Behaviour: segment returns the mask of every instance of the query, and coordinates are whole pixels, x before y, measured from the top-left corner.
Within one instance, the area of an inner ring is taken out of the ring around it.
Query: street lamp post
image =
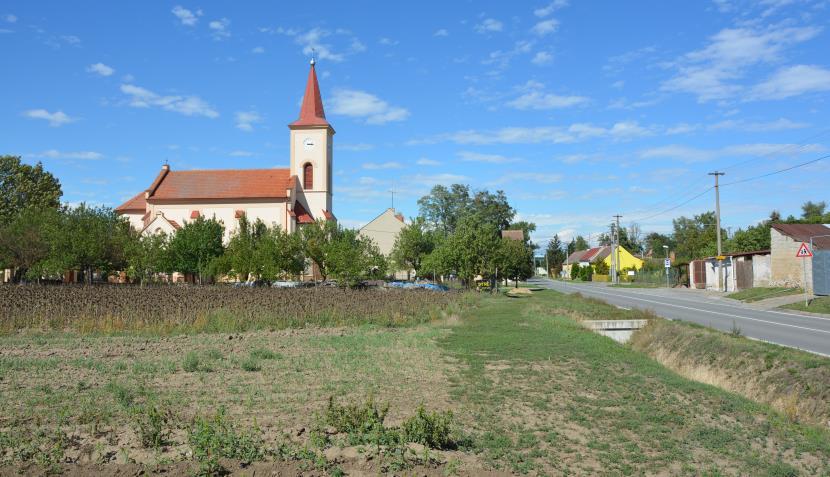
[[[670,288],[669,279],[669,274],[670,270],[669,267],[665,267],[666,273],[666,284],[667,288]],[[669,258],[669,249],[668,245],[662,245],[665,250],[666,256],[666,260],[670,259]]]

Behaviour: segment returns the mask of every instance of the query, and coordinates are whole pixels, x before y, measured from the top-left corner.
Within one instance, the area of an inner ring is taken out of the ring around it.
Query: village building
[[[187,222],[201,217],[214,218],[224,224],[226,243],[237,229],[240,218],[245,217],[250,221],[260,220],[270,227],[279,227],[289,233],[295,232],[299,227],[319,219],[335,220],[332,210],[332,170],[334,129],[326,118],[314,64],[312,60],[298,120],[288,124],[290,142],[289,167],[268,169],[176,170],[165,164],[147,189],[140,192],[116,209],[117,213],[129,219],[131,226],[145,234],[161,233],[172,234]]]
[[[769,287],[771,280],[771,255],[770,250],[755,251],[736,253],[725,253],[723,260],[718,260],[718,257],[709,257],[704,259],[694,260],[689,263],[689,284],[690,288],[729,292],[756,287]]]
[[[576,251],[568,256],[562,270],[562,278],[571,279],[571,270],[574,264],[582,266],[594,266],[601,262],[605,263],[610,270],[612,266],[612,246],[601,246],[585,250]],[[617,246],[617,256],[618,270],[622,271],[627,269],[638,270],[642,268],[644,261],[630,253],[628,250],[621,246]]]
[[[827,263],[830,258],[830,227],[820,224],[772,224],[771,229],[771,269],[770,286],[776,286],[797,287],[806,288],[807,292],[819,294],[828,294],[827,283],[830,279],[830,271]],[[813,258],[798,258],[796,255],[803,242],[812,247]]]
[[[359,236],[371,239],[383,255],[389,258],[392,252],[399,233],[406,225],[404,216],[393,208],[389,208],[359,229]],[[409,279],[414,271],[410,270],[394,270],[394,265],[390,269],[396,279]]]

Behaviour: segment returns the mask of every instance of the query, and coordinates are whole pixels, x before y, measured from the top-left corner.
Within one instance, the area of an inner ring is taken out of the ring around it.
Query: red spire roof
[[[314,62],[312,61],[302,104],[299,119],[289,125],[292,126],[330,126],[325,117],[325,115],[319,85],[317,79]]]

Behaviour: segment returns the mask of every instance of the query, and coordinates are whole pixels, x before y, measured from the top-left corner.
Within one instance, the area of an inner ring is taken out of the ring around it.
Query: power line
[[[803,143],[810,141],[826,134],[830,132],[830,128],[826,129],[806,138],[800,140],[796,143],[786,145],[777,150],[762,154],[758,157],[766,157],[779,154],[779,153],[798,145],[797,149],[802,149],[809,145]],[[757,159],[757,157],[754,157],[731,165],[723,168],[720,170],[728,170],[751,162]]]
[[[632,221],[644,221],[658,216],[677,209],[685,205],[702,196],[714,188],[712,185],[702,192],[679,204],[670,208],[649,216],[647,217],[638,217]]]
[[[733,185],[747,182],[767,177],[792,170],[811,164],[818,162],[825,159],[830,158],[830,155],[826,155],[821,157],[802,163],[786,168],[752,177],[731,182],[722,184],[720,185],[724,186]]]

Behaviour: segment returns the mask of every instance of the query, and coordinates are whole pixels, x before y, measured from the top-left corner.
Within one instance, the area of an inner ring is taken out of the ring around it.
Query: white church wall
[[[223,240],[227,243],[238,227],[237,211],[242,211],[252,223],[258,219],[270,227],[278,226],[285,229],[285,216],[286,206],[285,202],[237,202],[236,203],[159,204],[151,204],[153,215],[161,211],[167,219],[174,221],[182,226],[187,222],[192,221],[191,212],[197,209],[203,217],[215,219],[222,222],[225,227]]]

